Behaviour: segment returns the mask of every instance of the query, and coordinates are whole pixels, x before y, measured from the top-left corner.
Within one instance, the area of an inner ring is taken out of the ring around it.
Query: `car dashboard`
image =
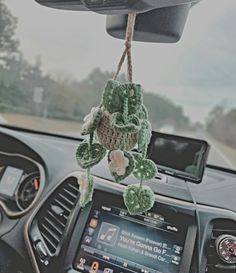
[[[136,182],[132,177],[127,178],[122,184],[114,183],[104,161],[92,169],[95,182],[95,191],[93,201],[84,208],[80,207],[79,202],[80,194],[77,179],[83,171],[77,164],[75,154],[77,147],[81,140],[12,129],[1,127],[0,132],[0,243],[1,247],[0,256],[0,269],[3,263],[6,270],[1,272],[23,272],[45,273],[49,272],[68,273],[114,273],[128,273],[132,272],[155,273],[188,273],[205,272],[214,273],[235,272],[236,257],[229,253],[236,248],[236,174],[211,167],[206,167],[202,184],[190,184],[174,177],[161,176],[150,181],[149,185],[155,193],[155,205],[149,212],[143,215],[133,216],[128,214],[123,203],[122,195],[126,186]]]

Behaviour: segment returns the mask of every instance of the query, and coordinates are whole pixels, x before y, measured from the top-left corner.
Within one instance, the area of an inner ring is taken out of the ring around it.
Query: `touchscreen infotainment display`
[[[89,215],[79,248],[79,251],[74,264],[74,268],[79,272],[94,273],[125,273],[132,272],[155,273],[179,273],[180,266],[182,258],[187,230],[187,224],[182,222],[180,227],[173,223],[160,214],[151,212],[146,215],[133,216],[129,215],[127,211],[119,207],[103,205],[100,206],[94,205]]]

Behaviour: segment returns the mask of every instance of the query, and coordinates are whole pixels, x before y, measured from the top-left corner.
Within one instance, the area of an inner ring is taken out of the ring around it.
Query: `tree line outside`
[[[113,76],[113,72],[109,72],[103,71],[99,68],[95,68],[84,80],[80,81],[72,80],[66,77],[55,79],[49,75],[45,75],[41,68],[41,62],[39,57],[36,59],[35,64],[31,64],[25,60],[22,53],[19,49],[19,42],[15,36],[15,32],[17,25],[17,20],[8,9],[4,0],[0,0],[0,95],[0,112],[7,112],[48,117],[50,118],[77,121],[81,122],[84,116],[89,112],[91,107],[99,104],[102,91],[107,80]],[[154,127],[159,128],[167,123],[174,127],[186,129],[190,126],[190,120],[184,115],[182,107],[174,105],[169,99],[150,93],[145,93],[144,101],[148,108],[150,113],[150,118]],[[42,102],[38,103],[35,102],[35,92],[42,89]],[[125,81],[125,76],[121,75],[121,80]]]
[[[236,109],[228,110],[230,111],[225,111],[223,107],[221,106],[216,106],[209,114],[207,120],[207,129],[208,133],[216,139],[230,146],[235,149],[236,149]]]

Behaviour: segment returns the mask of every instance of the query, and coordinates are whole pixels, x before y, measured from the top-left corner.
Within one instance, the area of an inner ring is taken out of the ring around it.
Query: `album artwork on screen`
[[[148,149],[148,157],[153,160],[156,164],[160,172],[183,179],[190,182],[199,183],[202,181],[203,176],[206,165],[209,152],[209,145],[206,141],[197,139],[179,136],[153,132],[150,143]]]

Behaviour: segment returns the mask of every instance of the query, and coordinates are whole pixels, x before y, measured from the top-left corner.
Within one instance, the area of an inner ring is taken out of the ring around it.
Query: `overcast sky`
[[[142,84],[146,90],[164,95],[170,98],[176,103],[183,106],[185,113],[194,121],[202,121],[213,106],[221,104],[228,108],[236,107],[236,81],[235,77],[236,65],[236,37],[235,33],[236,17],[236,0],[204,0],[191,10],[183,37],[178,44],[162,44],[134,43],[134,65],[135,81]],[[43,7],[31,0],[6,0],[7,5],[18,19],[17,37],[20,41],[20,46],[26,59],[33,63],[39,54],[42,58],[44,72],[53,74],[64,73],[70,75],[79,80],[83,79],[94,67],[99,67],[103,70],[114,70],[123,48],[123,41],[117,40],[105,33],[105,16],[92,13],[55,10]]]

